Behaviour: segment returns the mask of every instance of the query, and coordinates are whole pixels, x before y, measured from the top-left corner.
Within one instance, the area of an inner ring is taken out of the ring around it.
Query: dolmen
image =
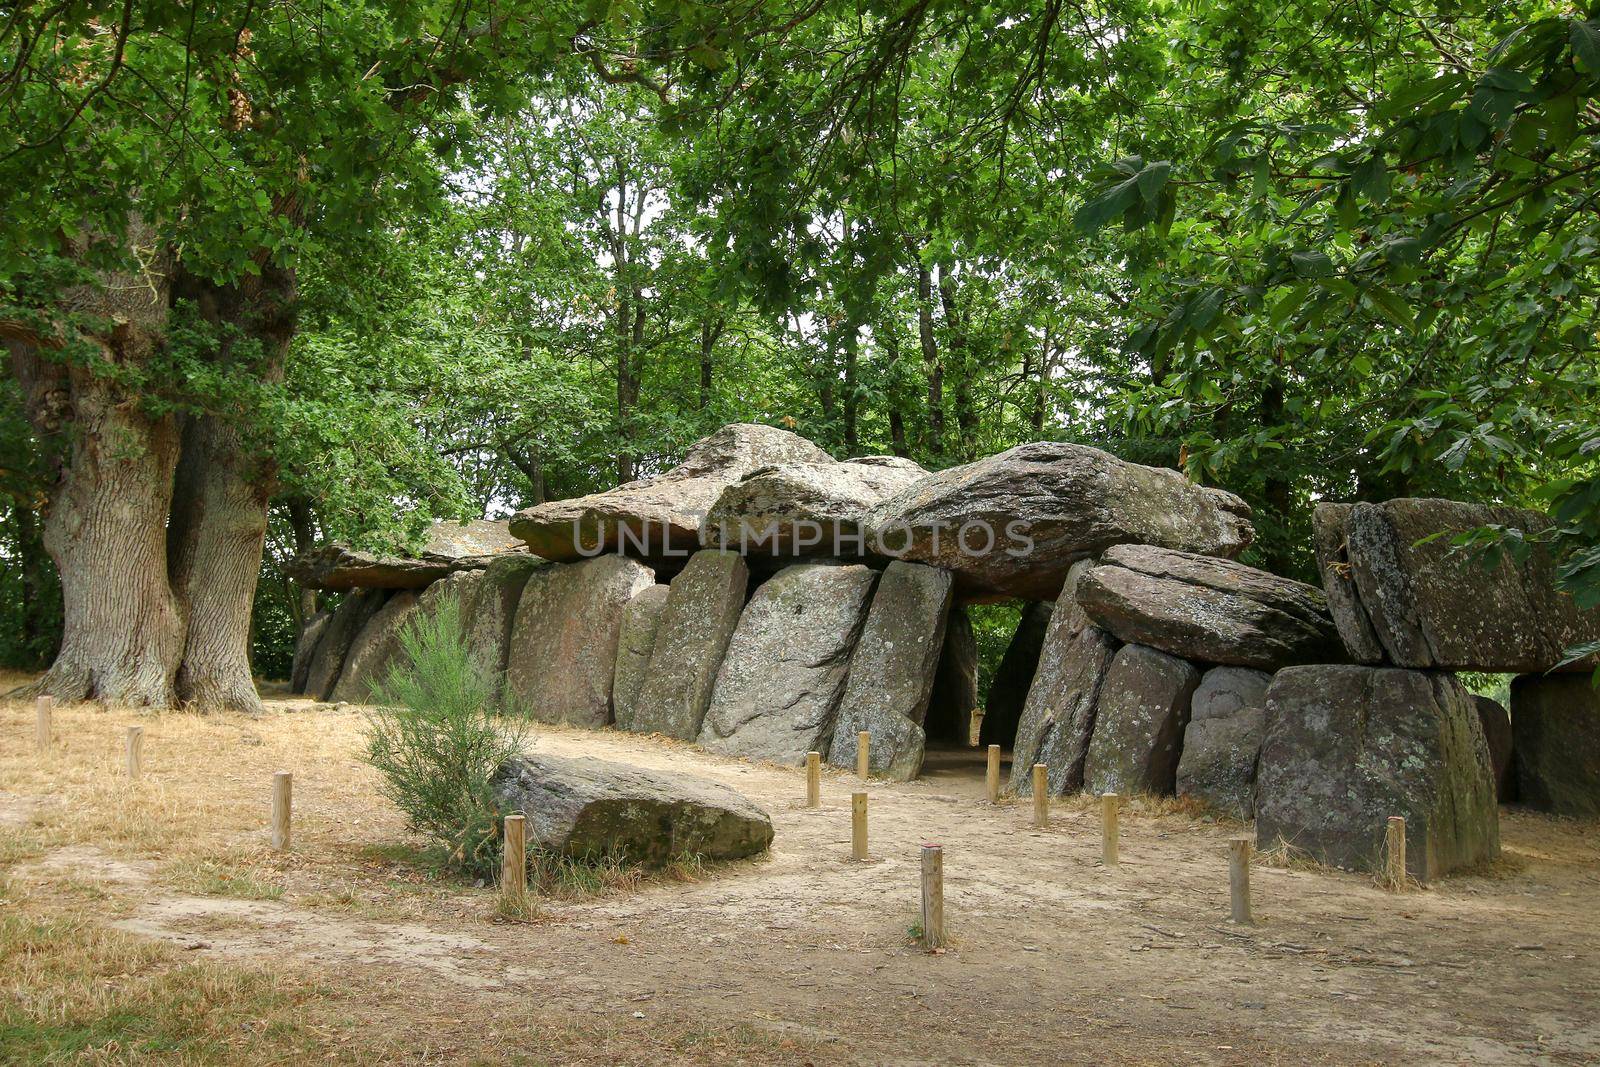
[[[1498,845],[1496,802],[1514,798],[1558,812],[1594,813],[1600,793],[1600,704],[1574,684],[1589,661],[1562,662],[1566,648],[1600,635],[1600,623],[1555,589],[1553,566],[1537,557],[1479,563],[1457,541],[1486,525],[1543,531],[1542,516],[1443,500],[1320,505],[1314,519],[1321,588],[1238,562],[1254,536],[1245,502],[1168,469],[1139,466],[1078,443],[1038,442],[936,473],[894,456],[836,460],[800,436],[774,427],[736,423],[693,445],[676,468],[605,492],[519,511],[487,554],[464,553],[427,584],[362,585],[376,565],[361,554],[330,548],[299,572],[346,593],[336,610],[307,624],[295,655],[294,686],[321,699],[363,700],[398,648],[398,629],[451,596],[461,607],[473,653],[513,709],[544,722],[660,734],[727,755],[796,766],[813,750],[838,767],[854,767],[858,733],[868,733],[871,774],[901,781],[919,775],[930,744],[970,745],[970,735],[1013,749],[1011,789],[1026,796],[1039,762],[1051,792],[1173,793],[1224,817],[1256,821],[1260,847],[1289,846],[1331,865],[1370,868],[1388,816],[1406,815],[1415,874],[1426,879],[1493,858]],[[978,656],[969,607],[999,601],[1021,603],[1020,622],[991,682],[987,712],[978,708]],[[1457,670],[1519,671],[1510,710],[1467,692],[1454,677]]]

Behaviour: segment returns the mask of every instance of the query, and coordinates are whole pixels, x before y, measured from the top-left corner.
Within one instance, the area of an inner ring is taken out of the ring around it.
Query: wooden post
[[[502,901],[509,905],[519,906],[524,902],[526,893],[526,869],[525,816],[521,813],[504,816],[504,839],[502,873]]]
[[[820,804],[820,753],[815,751],[807,752],[806,761],[806,807],[811,808],[818,808]]]
[[[1102,855],[1103,863],[1107,865],[1117,865],[1119,861],[1119,794],[1109,793],[1101,796],[1103,841]]]
[[[130,780],[137,780],[141,777],[142,769],[142,756],[143,726],[131,726],[127,728],[126,741],[126,766],[127,774]]]
[[[942,846],[937,844],[925,844],[921,847],[922,937],[924,949],[931,950],[941,947],[944,942],[943,909],[943,883]]]
[[[1047,826],[1049,809],[1048,776],[1047,766],[1042,763],[1035,763],[1032,768],[1033,810],[1033,826],[1041,828]]]
[[[858,731],[858,748],[856,760],[856,773],[860,779],[865,780],[869,777],[870,763],[869,753],[870,745],[870,733],[866,731]]]
[[[1249,924],[1253,922],[1251,907],[1250,886],[1250,862],[1253,840],[1247,835],[1230,837],[1230,904],[1231,920],[1236,923]]]
[[[54,701],[53,696],[39,696],[36,700],[36,729],[35,733],[36,747],[40,752],[48,752],[52,744],[52,721]]]
[[[273,775],[271,818],[271,848],[277,851],[288,851],[291,840],[292,776],[290,771],[278,771]]]
[[[1386,842],[1387,858],[1385,872],[1385,879],[1389,889],[1396,891],[1404,889],[1407,883],[1406,862],[1406,821],[1403,817],[1392,816],[1387,819]]]
[[[987,750],[987,762],[986,777],[987,799],[992,804],[998,804],[1000,791],[1000,776],[1001,750],[999,745],[991,744]]]
[[[852,861],[865,861],[867,857],[867,793],[863,792],[852,793]]]

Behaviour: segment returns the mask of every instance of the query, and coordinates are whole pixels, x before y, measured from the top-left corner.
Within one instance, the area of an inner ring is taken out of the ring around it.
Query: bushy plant
[[[452,864],[468,872],[487,875],[493,871],[498,856],[497,811],[489,784],[498,765],[521,749],[525,733],[520,716],[498,716],[497,680],[477,663],[465,638],[458,598],[446,594],[429,612],[418,612],[398,635],[403,650],[373,687],[375,710],[370,713],[366,760],[384,776],[383,793],[405,813],[412,828],[442,846]]]

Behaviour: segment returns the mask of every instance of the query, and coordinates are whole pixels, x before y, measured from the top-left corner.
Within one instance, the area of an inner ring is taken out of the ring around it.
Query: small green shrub
[[[405,813],[413,829],[444,847],[453,865],[473,875],[492,876],[498,863],[498,814],[489,783],[498,765],[521,749],[526,731],[519,717],[498,718],[497,682],[477,664],[466,641],[457,598],[446,595],[429,613],[417,613],[398,635],[403,650],[373,687],[375,708],[369,715],[367,762],[383,774],[383,793]]]

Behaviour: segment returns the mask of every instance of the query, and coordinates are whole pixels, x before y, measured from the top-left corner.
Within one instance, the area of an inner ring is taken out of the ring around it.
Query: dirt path
[[[536,747],[706,775],[743,791],[770,809],[778,835],[770,857],[722,868],[698,884],[658,883],[626,896],[546,904],[544,919],[530,925],[488,922],[489,891],[450,890],[407,920],[324,907],[315,888],[327,880],[312,856],[297,858],[281,900],[245,900],[174,890],[153,861],[119,858],[93,845],[59,846],[18,873],[42,880],[62,871],[99,881],[125,903],[117,927],[216,957],[300,961],[335,980],[426,998],[433,1014],[519,1011],[547,1021],[591,1017],[638,1032],[641,1063],[647,1063],[655,1027],[740,1023],[782,1039],[780,1059],[862,1063],[1259,1062],[1599,1062],[1600,852],[1593,826],[1507,811],[1501,825],[1509,861],[1488,875],[1453,879],[1424,891],[1391,896],[1360,876],[1260,867],[1253,872],[1258,925],[1240,928],[1227,923],[1227,837],[1238,828],[1125,811],[1120,866],[1099,864],[1098,817],[1067,804],[1045,831],[1029,829],[1025,809],[983,804],[980,767],[955,761],[918,783],[870,786],[871,863],[848,863],[850,776],[825,776],[821,811],[803,809],[800,771],[732,762],[674,745],[612,733],[540,731]],[[927,840],[945,845],[948,952],[931,956],[912,947],[906,931],[917,919],[917,846]],[[319,855],[354,850],[373,821],[392,826],[393,814],[345,814],[306,847]],[[0,793],[0,824],[23,807],[48,801]],[[275,724],[307,716],[279,714],[247,727],[270,744]]]

